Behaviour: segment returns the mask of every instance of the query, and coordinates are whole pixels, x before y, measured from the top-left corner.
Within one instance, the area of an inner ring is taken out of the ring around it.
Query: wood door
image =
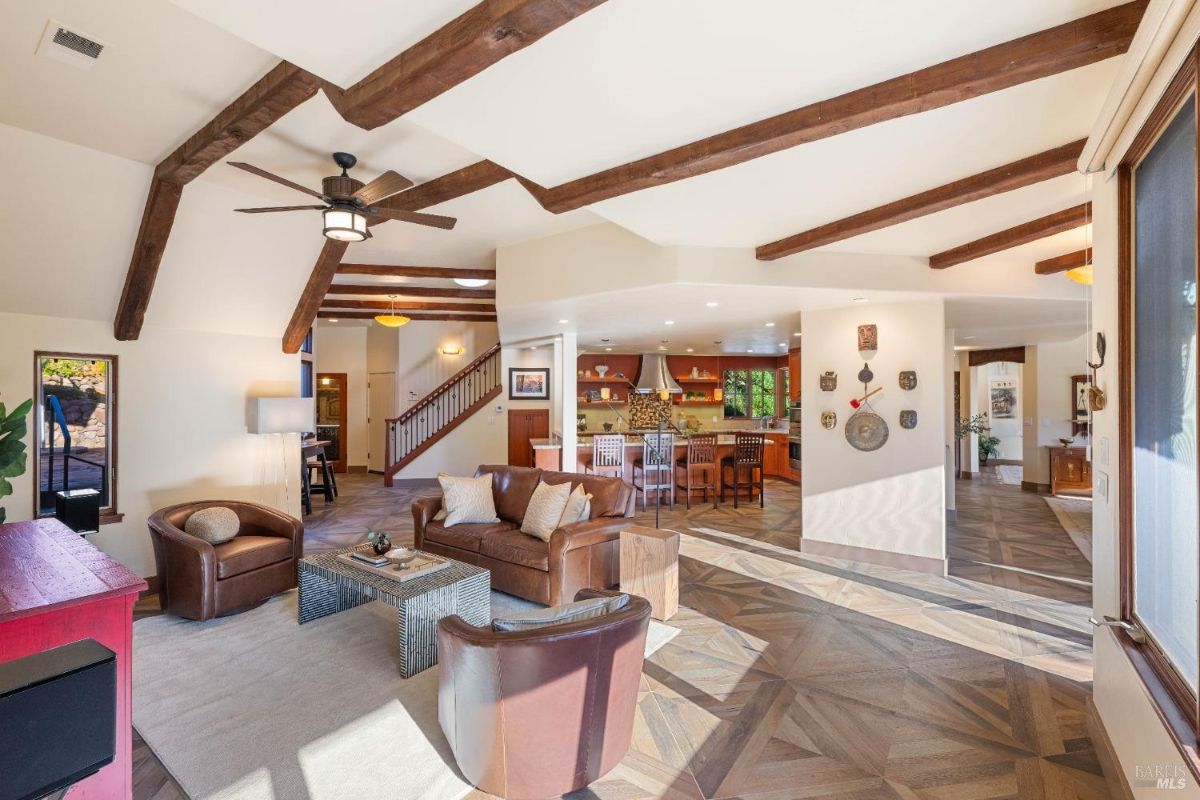
[[[369,373],[368,380],[368,470],[381,473],[390,465],[386,464],[386,420],[398,416],[396,405],[396,374],[393,372]]]
[[[318,439],[327,440],[332,443],[325,448],[326,456],[335,472],[346,473],[348,461],[348,440],[347,411],[349,404],[346,373],[318,373],[316,377],[317,425]]]
[[[508,464],[515,466],[533,466],[533,456],[530,444],[531,438],[547,438],[549,434],[549,409],[529,409],[513,410],[508,411]]]

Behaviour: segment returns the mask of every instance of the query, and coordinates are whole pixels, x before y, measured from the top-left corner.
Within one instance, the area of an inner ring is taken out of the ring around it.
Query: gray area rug
[[[1084,498],[1060,496],[1046,496],[1044,498],[1069,536],[1090,564],[1092,560],[1092,513],[1093,503],[1091,498]]]
[[[141,619],[134,624],[133,726],[193,800],[448,800],[461,797],[471,789],[458,772],[437,720],[437,667],[406,680],[399,678],[395,609],[374,602],[300,626],[296,622],[296,594],[294,590],[244,614],[200,623],[165,615]],[[652,620],[647,643],[647,656],[668,642],[679,630]],[[537,605],[493,591],[493,617]]]
[[[1023,479],[1023,467],[1020,465],[997,465],[995,468],[998,479],[1004,484],[1021,486]]]

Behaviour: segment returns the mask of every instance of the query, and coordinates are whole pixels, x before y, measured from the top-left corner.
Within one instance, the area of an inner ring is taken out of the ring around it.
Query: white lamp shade
[[[251,432],[260,434],[279,433],[303,433],[315,431],[315,404],[313,398],[301,398],[285,397],[283,398],[256,398],[255,405],[256,409],[255,422]]]
[[[324,228],[323,233],[327,238],[339,241],[356,242],[362,241],[366,238],[367,228],[366,216],[346,207],[333,206],[323,212]]]

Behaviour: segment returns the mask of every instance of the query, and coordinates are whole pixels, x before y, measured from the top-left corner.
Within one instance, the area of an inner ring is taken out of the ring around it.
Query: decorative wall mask
[[[877,326],[872,324],[858,326],[857,330],[858,348],[859,352],[870,351],[874,351],[878,349],[878,337]]]
[[[874,380],[874,374],[870,369],[868,364],[864,362],[864,367],[859,371],[857,376],[859,381],[865,386]]]
[[[837,373],[833,371],[826,371],[819,377],[819,385],[821,390],[829,392],[835,391],[837,387]]]
[[[917,426],[918,418],[918,414],[916,410],[901,410],[899,414],[899,423],[902,428],[907,429],[912,429]]]
[[[869,410],[862,410],[855,412],[845,423],[845,436],[849,444],[860,451],[871,452],[879,449],[888,441],[889,431],[886,421],[877,414]]]
[[[837,424],[837,415],[835,411],[829,410],[821,412],[820,419],[822,427],[828,430],[831,430],[835,428]]]
[[[917,375],[915,371],[911,370],[907,370],[899,372],[899,385],[902,390],[910,391],[916,388],[917,384]]]

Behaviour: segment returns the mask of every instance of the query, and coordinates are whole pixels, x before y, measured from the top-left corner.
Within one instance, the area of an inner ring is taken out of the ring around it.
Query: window
[[[1121,348],[1120,352],[1121,520],[1121,616],[1146,631],[1146,642],[1140,645],[1123,634],[1118,637],[1163,714],[1173,737],[1185,754],[1196,738],[1200,639],[1198,635],[1200,592],[1200,477],[1197,435],[1197,146],[1195,61],[1190,59],[1136,138],[1119,170],[1120,229],[1119,256]],[[1200,766],[1186,758],[1199,775]]]
[[[724,414],[725,418],[738,417],[759,417],[775,415],[777,406],[777,390],[776,371],[772,369],[738,369],[724,371]]]
[[[38,485],[35,501],[35,516],[53,516],[55,509],[55,494],[59,491],[92,488],[100,492],[102,522],[119,520],[116,510],[116,444],[117,358],[113,356],[54,353],[35,353],[36,390],[34,459]]]

